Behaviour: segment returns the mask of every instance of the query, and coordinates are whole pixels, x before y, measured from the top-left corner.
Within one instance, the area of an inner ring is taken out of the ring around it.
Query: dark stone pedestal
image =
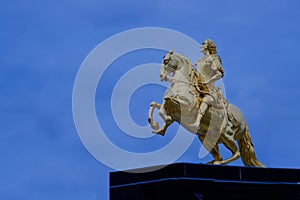
[[[236,200],[265,199],[300,200],[300,169],[267,168],[228,166],[210,165],[198,164],[179,163],[169,165],[159,170],[145,173],[110,172],[110,199],[115,200],[120,200],[127,199],[131,200],[138,199],[163,199],[167,200],[172,199],[181,199],[186,200],[193,199],[198,200],[225,199]]]

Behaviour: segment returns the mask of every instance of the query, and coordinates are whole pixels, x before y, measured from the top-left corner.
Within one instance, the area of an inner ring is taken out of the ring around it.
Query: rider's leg
[[[213,100],[211,96],[207,95],[202,99],[202,103],[200,104],[200,108],[198,110],[197,116],[195,122],[194,121],[193,126],[200,126],[200,123],[202,118],[209,106]]]

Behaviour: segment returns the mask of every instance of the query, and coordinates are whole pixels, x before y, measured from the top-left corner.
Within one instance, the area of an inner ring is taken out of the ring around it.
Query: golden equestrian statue
[[[170,82],[170,86],[167,89],[163,97],[162,103],[152,102],[150,106],[148,120],[155,133],[163,136],[170,125],[175,121],[191,133],[196,134],[203,145],[212,154],[213,160],[208,164],[227,164],[241,157],[241,159],[245,166],[251,166],[266,167],[257,158],[254,149],[247,123],[242,113],[238,107],[230,103],[224,98],[220,89],[215,87],[215,82],[224,76],[221,59],[217,54],[216,47],[212,40],[208,39],[201,44],[201,52],[205,55],[196,62],[196,68],[193,67],[188,58],[180,54],[176,53],[172,50],[164,56],[160,71],[160,80]],[[231,157],[223,160],[217,144],[222,144],[231,151],[232,155]],[[165,124],[160,128],[157,122],[153,121],[153,112],[155,108],[159,109],[159,113]]]

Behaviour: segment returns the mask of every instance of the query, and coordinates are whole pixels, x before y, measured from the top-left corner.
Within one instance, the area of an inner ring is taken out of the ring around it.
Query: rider
[[[201,102],[196,121],[195,121],[194,125],[199,126],[201,120],[207,109],[211,105],[216,105],[218,108],[218,101],[220,101],[220,93],[219,89],[215,88],[215,82],[220,79],[224,77],[224,71],[222,67],[222,63],[220,58],[217,54],[216,46],[212,40],[206,39],[201,46],[201,52],[205,55],[195,63],[196,66],[199,73],[198,85],[196,87],[202,98],[202,102]]]

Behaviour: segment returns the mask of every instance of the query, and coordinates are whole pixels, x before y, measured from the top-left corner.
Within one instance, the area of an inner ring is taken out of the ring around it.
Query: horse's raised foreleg
[[[161,129],[153,131],[153,133],[159,134],[163,136],[165,133],[167,129],[174,121],[171,116],[168,115],[164,107],[165,103],[165,100],[164,100],[162,105],[160,105],[159,115],[161,116],[165,123]]]
[[[172,120],[170,121],[166,121],[162,128],[158,130],[152,131],[154,133],[164,136],[167,129],[174,121]]]
[[[164,105],[165,107],[165,100],[164,100],[160,108],[159,113],[159,114],[166,123],[168,123],[172,121],[172,120],[171,116],[168,115],[166,111]]]
[[[160,129],[159,128],[158,122],[153,122],[153,113],[155,108],[159,109],[161,108],[161,104],[159,104],[156,102],[151,102],[148,116],[148,121],[152,128],[156,130]]]

